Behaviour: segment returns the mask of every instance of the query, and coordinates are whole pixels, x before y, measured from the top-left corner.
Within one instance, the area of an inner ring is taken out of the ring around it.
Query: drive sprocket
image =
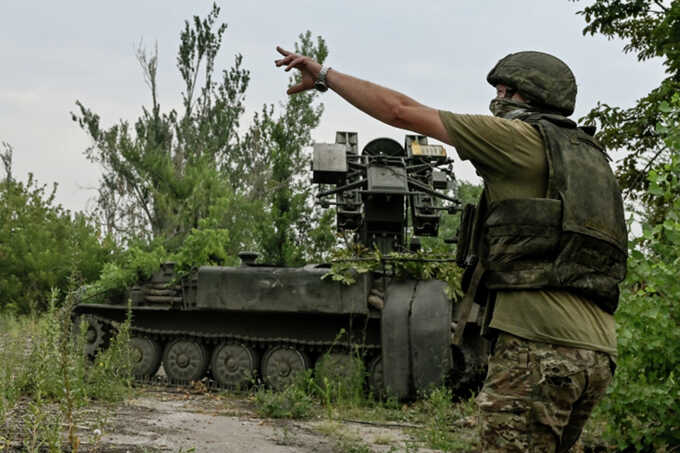
[[[74,339],[78,340],[82,337],[84,337],[83,351],[90,359],[94,359],[98,351],[107,347],[109,338],[109,332],[105,325],[94,316],[86,314],[82,314],[74,319],[73,329],[72,331]],[[84,329],[84,332],[80,329]]]

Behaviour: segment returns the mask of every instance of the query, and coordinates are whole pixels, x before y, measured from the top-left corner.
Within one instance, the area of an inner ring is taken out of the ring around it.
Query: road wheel
[[[222,343],[216,347],[212,355],[211,364],[211,370],[213,377],[220,385],[231,388],[240,389],[247,387],[253,380],[255,376],[257,367],[257,357],[254,351],[250,348],[242,344],[226,343]]]
[[[265,381],[269,386],[276,390],[282,390],[294,383],[300,374],[309,369],[309,360],[305,354],[294,347],[288,346],[276,346],[269,349],[265,354],[262,361],[262,374]]]
[[[163,364],[166,375],[171,382],[176,382],[185,383],[201,379],[205,374],[208,364],[208,355],[205,346],[199,341],[192,339],[180,338],[172,341],[166,346],[163,356]]]

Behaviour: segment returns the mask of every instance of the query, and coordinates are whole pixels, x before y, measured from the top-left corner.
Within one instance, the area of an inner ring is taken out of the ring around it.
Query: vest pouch
[[[563,232],[561,251],[555,262],[555,274],[562,287],[567,288],[590,299],[606,312],[613,314],[616,308],[619,295],[618,282],[624,279],[626,272],[626,256],[614,245],[591,236],[573,232]]]
[[[512,288],[534,288],[553,284],[553,263],[559,252],[562,214],[562,201],[553,199],[526,198],[528,199],[510,199],[492,203],[489,209],[489,214],[485,223],[485,239],[488,252],[487,267],[489,271],[487,285],[488,289]]]

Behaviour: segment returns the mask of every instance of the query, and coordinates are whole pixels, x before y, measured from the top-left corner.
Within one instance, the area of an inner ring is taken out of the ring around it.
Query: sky
[[[613,106],[630,107],[664,79],[663,68],[657,59],[640,63],[633,54],[623,54],[623,42],[596,36],[583,36],[584,18],[575,13],[593,1],[541,0],[436,0],[404,1],[400,0],[238,1],[217,1],[222,10],[220,20],[229,24],[216,65],[219,70],[231,67],[235,53],[244,55],[244,66],[251,71],[251,81],[246,96],[246,113],[241,122],[244,127],[263,105],[284,102],[288,75],[274,66],[276,44],[291,49],[299,34],[307,30],[324,38],[330,50],[327,64],[337,70],[401,91],[427,106],[462,113],[488,113],[488,104],[496,92],[485,80],[492,65],[509,53],[524,50],[544,51],[558,56],[570,66],[579,83],[575,119],[582,117],[599,101]],[[125,119],[133,123],[151,98],[135,55],[140,46],[150,49],[157,45],[159,57],[158,84],[162,110],[179,107],[181,83],[176,67],[176,55],[183,22],[195,15],[206,17],[213,1],[145,0],[106,2],[75,0],[48,2],[7,0],[0,3],[0,140],[14,147],[13,177],[24,181],[30,171],[41,184],[58,183],[56,201],[72,211],[93,209],[100,175],[99,167],[85,158],[84,151],[93,143],[71,118],[77,100],[100,115],[105,128]],[[405,131],[386,126],[363,114],[330,91],[320,97],[326,108],[320,125],[312,134],[316,142],[333,142],[337,130],[358,132],[360,147],[376,137],[391,137],[402,143]],[[460,162],[453,148],[446,146],[459,179],[478,182],[471,164]]]

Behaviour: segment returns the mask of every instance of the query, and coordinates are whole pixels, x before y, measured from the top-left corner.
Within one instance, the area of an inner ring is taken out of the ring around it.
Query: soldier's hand
[[[301,74],[301,82],[291,87],[287,91],[288,95],[308,90],[313,88],[321,69],[321,65],[311,58],[293,53],[278,46],[275,49],[284,57],[275,61],[276,67],[286,66],[285,70],[288,71],[293,68],[298,69]]]

